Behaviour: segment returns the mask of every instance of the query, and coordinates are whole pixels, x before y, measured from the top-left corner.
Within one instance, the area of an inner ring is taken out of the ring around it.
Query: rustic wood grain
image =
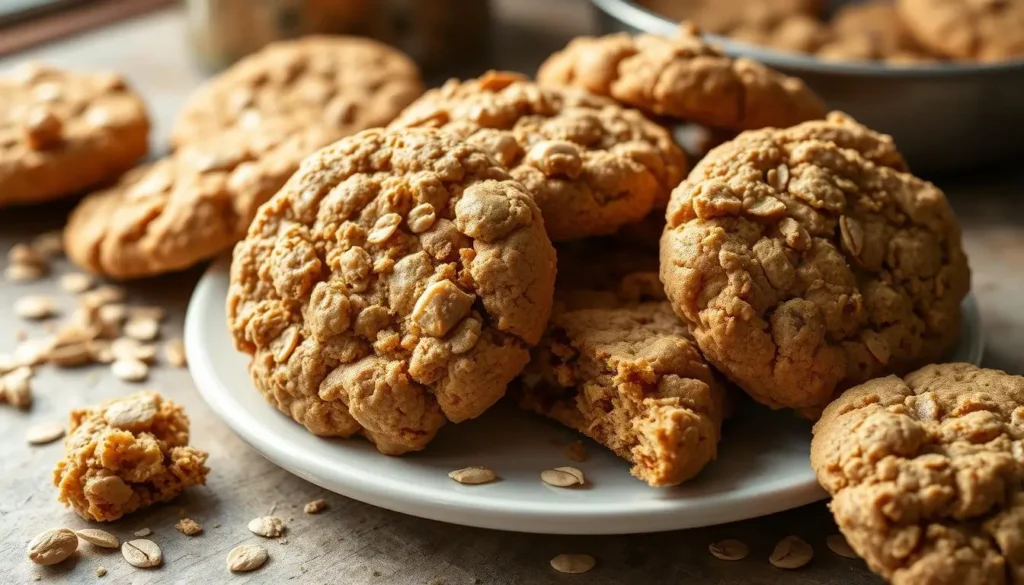
[[[202,402],[185,370],[159,367],[147,384],[186,406],[193,420],[193,443],[211,452],[209,486],[191,490],[178,501],[129,516],[106,527],[124,540],[139,528],[150,527],[165,556],[163,568],[146,570],[130,567],[118,553],[84,545],[76,557],[55,567],[36,567],[27,560],[25,546],[38,532],[53,527],[85,528],[88,524],[57,504],[49,476],[62,448],[59,443],[31,448],[22,437],[31,424],[64,419],[68,410],[139,389],[112,378],[104,366],[60,371],[44,366],[35,379],[36,404],[27,414],[0,405],[0,583],[27,583],[38,577],[48,583],[245,583],[446,584],[557,584],[682,583],[823,585],[827,583],[865,584],[880,583],[859,561],[840,558],[827,550],[824,537],[837,531],[823,503],[760,519],[710,528],[649,535],[586,537],[527,535],[454,526],[393,513],[328,493],[270,464],[235,436]],[[1024,208],[1020,203],[1024,175],[987,173],[944,184],[962,218],[978,296],[986,322],[987,364],[1020,373],[1024,364],[1024,320],[1019,291],[1024,290]],[[165,11],[1,61],[0,69],[27,58],[44,58],[64,65],[121,70],[149,99],[155,119],[154,146],[161,151],[175,110],[202,78],[188,57],[181,12]],[[498,3],[497,65],[532,72],[542,57],[574,35],[592,30],[585,0],[505,0]],[[129,284],[132,302],[164,305],[170,313],[164,337],[179,336],[188,295],[201,270]],[[0,210],[0,254],[35,234],[60,226],[71,204],[61,203],[42,209]],[[816,558],[804,569],[786,572],[771,567],[767,560],[775,541],[793,533],[814,546]],[[224,565],[227,551],[244,542],[267,546],[271,561],[255,573],[230,575]],[[287,543],[259,539],[245,528],[248,520],[271,511],[289,520]],[[598,558],[597,568],[583,576],[558,575],[548,567],[549,558],[565,552],[585,552]],[[70,298],[51,280],[27,285],[0,284],[0,307],[9,307],[18,296],[34,293],[52,294],[70,309]],[[751,557],[733,564],[715,559],[706,551],[709,541],[736,537],[751,544]],[[13,348],[15,331],[30,328],[0,308],[0,354]],[[182,513],[203,524],[204,533],[190,539],[172,528]],[[303,514],[302,505],[323,496],[330,508],[315,517]],[[99,581],[93,571],[103,565],[110,573]]]

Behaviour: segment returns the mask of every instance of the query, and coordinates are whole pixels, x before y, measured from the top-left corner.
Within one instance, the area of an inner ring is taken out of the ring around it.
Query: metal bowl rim
[[[720,35],[704,34],[705,38],[722,46],[728,54],[753,58],[773,67],[793,72],[800,72],[868,77],[963,78],[978,75],[996,75],[1008,73],[1024,73],[1024,59],[991,63],[981,63],[966,65],[962,63],[944,62],[903,66],[894,66],[879,62],[837,62],[821,60],[812,56],[795,53],[786,53],[731,40]],[[637,30],[658,34],[672,34],[678,24],[639,5],[632,0],[591,0],[592,4],[609,16]]]

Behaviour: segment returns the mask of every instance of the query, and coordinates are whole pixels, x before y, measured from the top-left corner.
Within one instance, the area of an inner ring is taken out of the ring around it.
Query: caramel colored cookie
[[[323,132],[332,132],[339,138],[369,128],[385,125],[424,91],[419,70],[407,56],[386,45],[364,38],[311,36],[296,40],[277,42],[244,59],[213,79],[192,95],[179,115],[172,131],[172,142],[177,147],[203,140],[231,128],[259,131],[268,119],[280,124],[283,119],[297,128],[319,127]]]
[[[896,7],[907,28],[919,43],[932,52],[952,58],[991,61],[1005,60],[1024,56],[1024,0],[896,0]]]
[[[133,395],[109,401],[94,407],[72,410],[63,458],[57,463],[52,482],[59,488],[58,500],[88,521],[114,521],[127,514],[156,503],[170,501],[186,488],[195,485],[204,485],[209,470],[205,465],[207,454],[189,445],[189,420],[180,406],[153,392],[141,392]]]
[[[547,334],[535,351],[522,381],[521,406],[556,420],[596,440],[633,464],[631,474],[654,486],[672,486],[691,478],[716,457],[724,406],[724,389],[718,384],[695,346],[687,339],[685,326],[676,318],[667,302],[647,302],[616,307],[568,311],[554,315]]]
[[[253,356],[250,375],[267,400],[317,435],[347,437],[359,433],[373,441],[381,452],[393,455],[424,448],[447,419],[456,422],[476,417],[494,403],[527,362],[529,350],[540,338],[551,310],[555,272],[555,252],[545,232],[542,215],[523,185],[513,180],[505,168],[479,148],[435,130],[411,129],[396,131],[370,130],[338,142],[306,159],[297,174],[257,213],[246,238],[235,248],[228,302],[229,324],[238,349]]]
[[[820,484],[834,496],[830,507],[847,541],[874,571],[895,585],[999,585],[1024,583],[1024,429],[1024,378],[967,364],[929,365],[901,379],[892,375],[852,388],[827,407],[815,427],[810,459]]]
[[[227,249],[243,237],[257,209],[285,183],[305,156],[332,142],[336,136],[317,127],[296,131],[286,126],[266,124],[258,134],[235,130],[227,131],[204,142],[184,147],[164,159],[132,170],[115,186],[86,197],[72,213],[64,230],[65,250],[71,260],[88,271],[120,279],[135,278],[184,269]]]
[[[669,191],[682,180],[686,170],[685,156],[668,131],[634,110],[620,107],[610,101],[578,90],[541,87],[516,73],[491,72],[478,79],[462,82],[451,80],[440,89],[429,91],[395,120],[390,128],[425,127],[440,128],[481,147],[510,169],[512,176],[526,186],[541,209],[551,240],[560,241],[613,233],[622,225],[643,218],[655,207],[664,208]]]
[[[562,51],[551,56],[540,68],[537,79],[543,84],[575,86],[600,95],[606,95],[649,112],[722,128],[747,129],[766,127],[785,127],[825,115],[824,105],[801,80],[783,75],[761,64],[746,58],[733,59],[707,43],[691,28],[683,26],[675,37],[665,37],[646,34],[635,36],[622,33],[601,37],[581,37],[574,40]]]
[[[935,60],[912,39],[898,15],[893,0],[870,0],[865,2],[844,4],[830,22],[830,40],[818,49],[818,56],[826,59],[841,60],[884,60],[896,63],[910,63]]]
[[[778,28],[783,21],[799,16],[816,17],[821,11],[823,0],[639,0],[640,4],[675,21],[690,21],[709,33],[732,36],[738,31],[769,31]]]
[[[779,20],[771,26],[747,26],[738,28],[732,31],[729,36],[733,39],[760,45],[787,52],[812,53],[828,42],[830,37],[828,27],[816,17],[802,14],[793,14]]]
[[[147,154],[149,123],[143,102],[126,84],[123,78],[113,73],[88,73],[72,72],[38,64],[26,64],[0,76],[0,206],[39,203],[74,194],[115,179]]]
[[[661,277],[676,313],[687,322],[707,360],[757,400],[773,408],[792,407],[813,417],[838,391],[881,375],[905,372],[940,359],[958,338],[960,303],[968,291],[970,277],[957,223],[941,190],[909,173],[891,138],[870,130],[835,112],[826,119],[789,128],[747,132],[710,152],[673,193],[661,246]]]

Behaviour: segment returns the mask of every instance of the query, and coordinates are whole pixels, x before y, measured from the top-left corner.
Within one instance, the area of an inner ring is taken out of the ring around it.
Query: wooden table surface
[[[176,502],[136,513],[106,527],[124,539],[141,527],[150,527],[166,558],[161,569],[141,570],[129,566],[118,552],[100,553],[91,548],[57,567],[36,567],[24,553],[29,540],[46,528],[64,526],[83,529],[88,524],[57,503],[50,473],[61,452],[60,443],[31,448],[23,439],[27,427],[44,421],[63,421],[69,409],[140,389],[112,378],[104,366],[60,371],[44,366],[35,377],[35,405],[28,413],[0,405],[0,583],[26,583],[40,577],[44,582],[96,583],[95,569],[101,565],[110,572],[100,582],[118,583],[281,582],[367,584],[465,584],[660,583],[771,584],[880,583],[861,562],[837,557],[825,547],[824,538],[837,531],[823,503],[755,520],[702,529],[645,535],[590,537],[528,535],[455,526],[393,513],[328,493],[269,463],[234,435],[203,403],[185,370],[158,368],[147,384],[186,406],[192,420],[193,444],[210,451],[211,474],[206,488],[194,488]],[[961,219],[986,329],[986,365],[1020,373],[1024,364],[1024,316],[1019,291],[1024,290],[1023,173],[1006,170],[941,181]],[[174,112],[202,78],[189,56],[181,10],[168,10],[1,60],[0,69],[32,57],[68,66],[119,69],[148,98],[156,123],[152,144],[161,153]],[[586,0],[500,0],[495,66],[532,72],[543,57],[571,37],[593,29]],[[127,285],[132,303],[164,305],[170,313],[164,337],[180,336],[184,310],[198,270]],[[71,204],[59,204],[43,209],[0,210],[0,253],[40,232],[60,226]],[[802,570],[783,572],[766,562],[775,541],[793,533],[813,544],[816,558]],[[272,559],[257,573],[230,575],[225,568],[225,556],[234,545],[258,542],[268,547]],[[287,544],[258,539],[245,528],[248,520],[274,510],[290,522]],[[72,306],[53,278],[28,285],[0,284],[0,307],[8,307],[22,294],[49,294]],[[584,576],[554,573],[547,560],[564,552],[586,552],[598,558],[598,567]],[[743,562],[722,562],[707,554],[709,541],[736,537],[750,543],[753,554]],[[0,354],[14,348],[16,330],[39,331],[17,320],[9,309],[0,309]],[[191,539],[172,528],[182,512],[204,525],[204,533]],[[320,496],[328,500],[330,508],[316,517],[302,514],[301,505]]]

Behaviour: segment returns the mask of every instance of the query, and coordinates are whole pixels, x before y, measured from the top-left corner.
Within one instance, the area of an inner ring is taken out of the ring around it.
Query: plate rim
[[[707,509],[689,509],[682,515],[666,500],[633,501],[626,509],[600,504],[572,503],[571,511],[566,512],[566,502],[555,500],[544,504],[533,501],[517,507],[511,501],[490,499],[477,487],[469,487],[448,492],[404,490],[394,478],[364,473],[352,466],[330,465],[315,454],[302,451],[299,445],[275,441],[273,432],[256,432],[265,426],[240,403],[232,398],[230,389],[223,388],[209,352],[201,349],[206,346],[201,330],[209,306],[216,301],[217,278],[227,278],[229,258],[221,258],[206,270],[195,287],[186,311],[184,339],[189,360],[189,372],[200,395],[221,421],[264,458],[293,474],[332,492],[378,507],[422,518],[472,527],[541,534],[605,535],[657,532],[722,524],[776,513],[825,499],[828,494],[817,484],[813,474],[784,487],[751,495],[741,490],[719,494],[714,506]],[[962,307],[966,332],[971,331],[968,355],[980,362],[984,343],[978,306],[973,296],[969,294]],[[263,402],[276,415],[285,416],[268,403]]]

